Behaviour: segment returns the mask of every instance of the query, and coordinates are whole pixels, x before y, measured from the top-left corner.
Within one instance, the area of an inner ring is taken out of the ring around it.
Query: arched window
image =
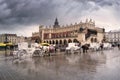
[[[69,38],[68,43],[71,43],[73,41],[70,39]]]
[[[61,41],[60,39],[59,44],[62,44],[62,40]]]
[[[56,44],[58,44],[58,40],[56,40]]]
[[[49,41],[49,44],[51,44],[51,41]]]
[[[72,41],[77,43],[80,42],[76,39],[75,39]]]
[[[64,40],[64,44],[67,44],[67,40]]]
[[[93,42],[93,38],[91,38],[91,42]]]
[[[52,44],[55,44],[55,41],[53,39]]]

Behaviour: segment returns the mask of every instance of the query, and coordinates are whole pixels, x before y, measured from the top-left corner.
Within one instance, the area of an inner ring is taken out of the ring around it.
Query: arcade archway
[[[68,43],[71,43],[73,41],[70,39],[69,38]]]

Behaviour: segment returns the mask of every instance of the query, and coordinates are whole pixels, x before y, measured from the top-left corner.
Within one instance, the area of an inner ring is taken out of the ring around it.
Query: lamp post
[[[4,42],[5,44],[8,43],[7,36],[7,34],[5,34],[5,41]],[[7,44],[5,47],[5,56],[7,56]]]

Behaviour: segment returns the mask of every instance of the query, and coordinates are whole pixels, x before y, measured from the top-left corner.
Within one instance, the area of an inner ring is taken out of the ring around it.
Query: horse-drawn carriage
[[[39,56],[43,56],[43,51],[40,47],[39,44],[35,43],[28,44],[27,42],[21,42],[23,43],[18,43],[18,49],[14,51],[13,52],[13,57],[16,58],[21,58],[28,57],[32,57],[36,55]]]
[[[28,44],[27,42],[21,42],[23,43],[18,43],[18,50],[14,51],[13,52],[13,57],[16,58],[29,57],[38,56],[51,55],[49,54],[55,52],[55,49],[53,45],[49,45],[48,43],[42,43],[40,44],[36,43],[32,43]]]
[[[92,43],[85,43],[79,46],[78,47],[78,43],[69,43],[67,48],[66,49],[66,53],[68,53],[81,52],[86,53],[88,50],[93,51],[97,51],[111,49],[112,47],[113,46],[109,43],[99,43],[96,42]]]
[[[68,47],[66,47],[66,51],[65,49],[66,53],[71,53],[80,52],[81,46],[80,48],[79,43],[68,43]]]

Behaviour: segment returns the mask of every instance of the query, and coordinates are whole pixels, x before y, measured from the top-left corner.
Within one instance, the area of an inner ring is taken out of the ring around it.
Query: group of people
[[[95,48],[95,50],[103,50],[105,46],[104,43],[99,43],[101,44],[94,44],[94,46],[91,44],[85,44],[81,46],[81,47],[83,51],[83,53],[87,53],[88,50],[92,48]],[[120,50],[120,46],[119,44],[119,48]]]

